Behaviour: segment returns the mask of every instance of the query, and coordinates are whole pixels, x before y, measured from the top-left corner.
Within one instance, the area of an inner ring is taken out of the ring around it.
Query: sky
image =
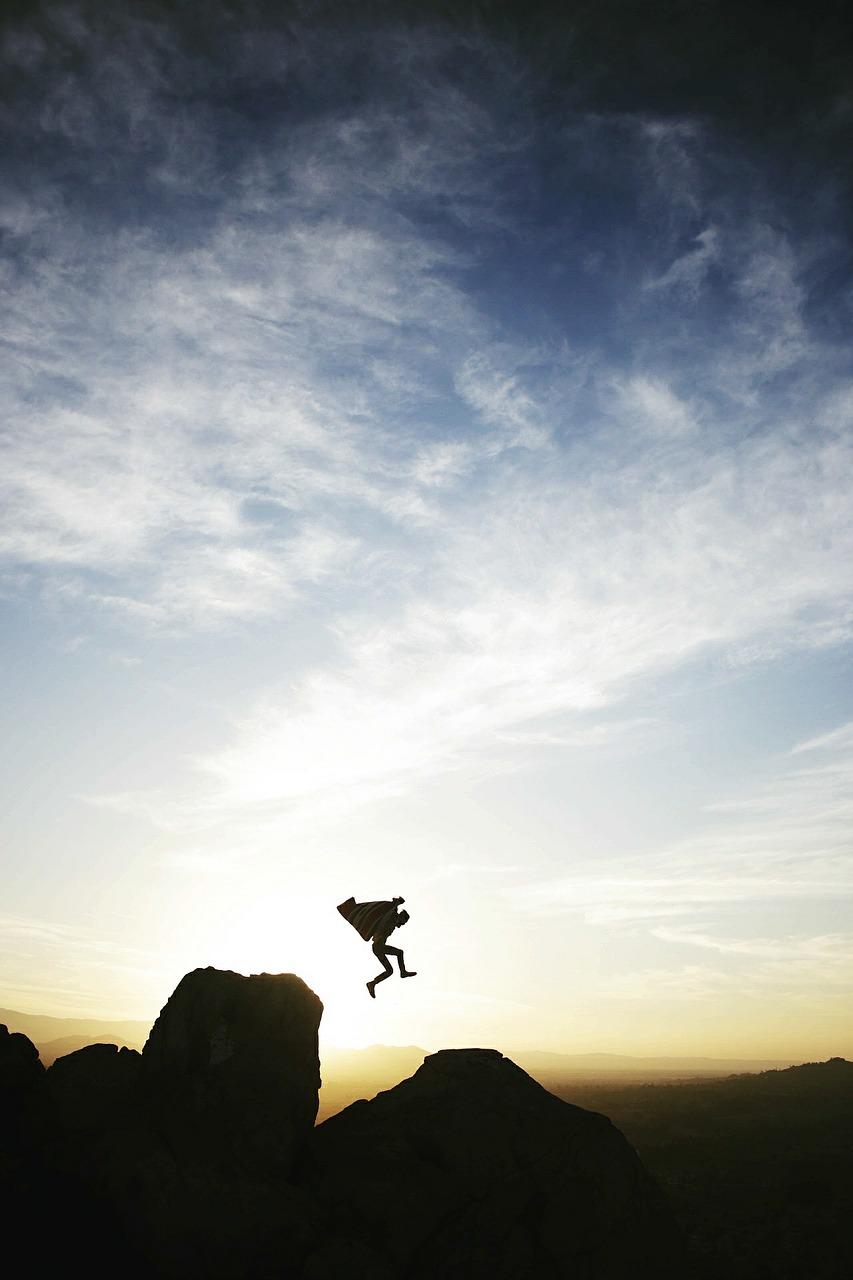
[[[200,967],[300,975],[324,1002],[321,1042],[342,1047],[376,1044],[814,1060],[853,1055],[853,802],[853,380],[850,168],[853,76],[840,5],[452,4],[76,3],[9,5],[2,23],[0,625],[4,728],[0,777],[0,1006],[53,1016],[154,1020],[185,973]],[[379,965],[336,904],[403,895],[411,921],[395,935],[418,979],[364,990]]]

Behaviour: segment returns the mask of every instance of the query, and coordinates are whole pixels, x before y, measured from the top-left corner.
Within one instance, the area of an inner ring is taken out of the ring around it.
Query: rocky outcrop
[[[317,1113],[320,1078],[318,1033],[323,1006],[317,996],[295,974],[246,976],[207,968],[189,973],[179,984],[154,1025],[141,1053],[147,1069],[156,1077],[161,1093],[171,1095],[183,1113],[189,1102],[198,1128],[217,1133],[223,1149],[239,1164],[275,1178],[287,1178],[313,1128]]]
[[[5,1172],[7,1184],[12,1184],[19,1171],[19,1164],[24,1148],[21,1132],[21,1116],[29,1096],[40,1084],[45,1074],[37,1049],[23,1033],[10,1033],[5,1025],[0,1025],[0,1171]]]
[[[17,1136],[18,1119],[25,1098],[38,1084],[44,1075],[44,1067],[40,1061],[38,1051],[27,1037],[21,1033],[10,1033],[5,1025],[0,1025],[0,1134],[7,1143]]]
[[[319,1085],[318,1029],[323,1005],[295,975],[252,975],[200,969],[184,977],[158,1018],[142,1051],[95,1044],[59,1059],[45,1073],[25,1037],[0,1036],[0,1096],[13,1100],[18,1146],[0,1167],[0,1198],[14,1205],[18,1235],[36,1243],[36,1261],[46,1273],[62,1266],[69,1252],[86,1258],[89,1273],[119,1272],[129,1280],[441,1280],[539,1280],[631,1280],[649,1273],[659,1280],[684,1280],[688,1274],[675,1225],[656,1187],[623,1137],[605,1118],[561,1102],[494,1049],[453,1050],[431,1055],[412,1078],[315,1126]]]
[[[177,1280],[231,1280],[293,1271],[315,1235],[319,1213],[310,1198],[288,1179],[313,1130],[319,1091],[318,1031],[323,1005],[295,975],[242,975],[207,968],[186,975],[159,1016],[142,1052],[96,1044],[56,1060],[31,1098],[25,1128],[58,1208],[72,1186],[85,1197],[84,1217],[101,1215],[114,1250],[122,1243],[128,1253],[124,1263],[141,1274]]]
[[[325,1206],[324,1241],[307,1259],[304,1274],[312,1280],[402,1278],[409,1280],[517,1280],[545,1277],[599,1278],[684,1277],[684,1257],[666,1204],[628,1143],[606,1118],[560,1101],[495,1049],[448,1050],[429,1056],[413,1077],[370,1101],[358,1102],[317,1127],[299,1182]]]

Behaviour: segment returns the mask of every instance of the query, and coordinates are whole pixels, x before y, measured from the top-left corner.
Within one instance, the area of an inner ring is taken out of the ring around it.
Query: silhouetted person
[[[366,984],[371,997],[375,998],[375,985],[393,974],[393,967],[387,957],[397,956],[401,978],[416,976],[416,971],[407,971],[402,950],[388,945],[388,938],[395,929],[405,924],[410,918],[408,912],[399,910],[404,900],[401,896],[388,900],[373,900],[365,902],[356,902],[353,896],[337,905],[337,910],[356,930],[364,940],[372,942],[372,950],[383,965],[383,972]]]
[[[410,919],[408,911],[400,911],[399,904],[403,902],[402,898],[393,898],[394,916],[386,915],[377,928],[372,937],[372,951],[383,965],[383,972],[366,984],[370,996],[375,999],[375,986],[393,974],[393,967],[388,957],[394,955],[397,959],[401,978],[416,976],[416,971],[406,970],[403,950],[388,944],[388,938],[395,929],[405,924]]]

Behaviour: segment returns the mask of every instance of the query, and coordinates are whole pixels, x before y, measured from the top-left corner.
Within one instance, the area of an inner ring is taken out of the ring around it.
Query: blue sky
[[[0,582],[6,713],[0,1004],[36,1012],[154,1019],[184,972],[201,965],[300,973],[323,997],[331,1040],[791,1057],[849,1054],[851,840],[853,551],[849,179],[850,92],[816,16],[812,46],[793,18],[760,46],[748,21],[708,51],[698,17],[678,45],[650,20],[619,28],[494,5],[455,16],[442,7],[367,7],[356,21],[332,6],[109,6],[44,3],[3,24],[3,442]],[[407,896],[406,948],[420,979],[362,999],[375,961],[332,909],[347,897]]]

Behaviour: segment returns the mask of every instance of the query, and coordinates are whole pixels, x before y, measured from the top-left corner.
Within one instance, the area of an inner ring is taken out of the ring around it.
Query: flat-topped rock
[[[182,978],[154,1024],[141,1053],[145,1064],[184,1104],[188,1097],[197,1120],[222,1136],[236,1159],[276,1177],[286,1177],[315,1124],[321,1080],[318,1037],[323,1004],[296,974],[245,975],[203,967]]]

